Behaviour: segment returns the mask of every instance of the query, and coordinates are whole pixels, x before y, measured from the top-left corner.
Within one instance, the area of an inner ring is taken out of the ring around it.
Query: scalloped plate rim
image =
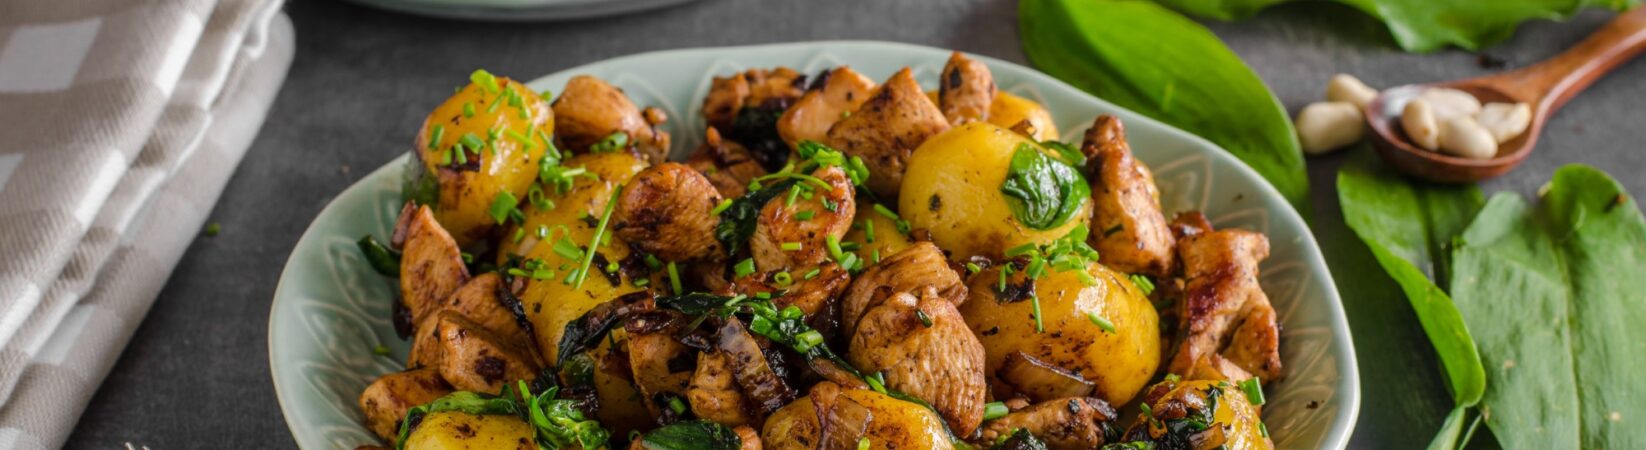
[[[1327,309],[1333,341],[1326,352],[1341,354],[1337,367],[1340,377],[1335,387],[1342,406],[1327,426],[1321,448],[1345,449],[1357,422],[1361,403],[1358,365],[1339,293],[1316,240],[1306,223],[1288,203],[1280,200],[1281,213],[1272,219],[1301,224],[1298,240],[1309,273],[1319,278],[1326,288],[1324,297],[1306,301],[1321,303]],[[709,58],[721,53],[742,53],[758,51],[803,50],[812,51],[837,50],[842,54],[856,47],[898,52],[946,54],[952,50],[906,43],[856,40],[828,40],[721,47],[702,47],[644,52],[587,63],[539,77],[527,84],[538,90],[552,79],[642,60],[661,58]],[[996,70],[1006,69],[1029,80],[1029,85],[1054,92],[1040,92],[1048,96],[1063,95],[1094,103],[1130,116],[1123,119],[1128,123],[1145,122],[1173,138],[1211,149],[1202,152],[1219,164],[1219,169],[1235,170],[1242,176],[1256,180],[1257,194],[1273,199],[1283,199],[1280,193],[1253,170],[1209,141],[1093,96],[1031,68],[995,58],[967,53]],[[278,313],[293,289],[289,284],[299,250],[311,246],[321,235],[316,229],[317,219],[302,234],[282,270],[270,308],[268,335],[270,374],[282,415],[300,448],[314,439],[310,428],[298,426],[294,416],[292,393],[282,386],[276,332],[285,319]],[[402,170],[407,157],[403,153],[358,180],[336,196],[315,217],[325,217],[347,199],[356,198],[385,172]]]

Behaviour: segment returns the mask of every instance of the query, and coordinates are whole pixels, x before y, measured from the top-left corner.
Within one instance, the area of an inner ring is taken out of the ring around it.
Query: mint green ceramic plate
[[[1054,114],[1066,141],[1075,141],[1098,113],[1122,117],[1136,155],[1154,169],[1165,211],[1203,210],[1216,226],[1244,228],[1265,233],[1271,240],[1272,256],[1263,263],[1261,281],[1282,321],[1282,358],[1288,377],[1270,386],[1264,420],[1282,449],[1344,449],[1359,411],[1359,387],[1355,358],[1339,298],[1321,254],[1305,224],[1276,191],[1246,166],[1205,140],[1102,101],[1033,70],[995,59],[979,58],[988,64],[1002,90],[1039,101]],[[396,338],[389,320],[393,285],[370,270],[354,245],[362,235],[387,236],[398,212],[403,157],[386,164],[339,195],[310,225],[287,262],[276,292],[269,326],[270,362],[278,399],[296,441],[305,449],[348,449],[377,440],[365,429],[356,402],[362,389],[379,375],[399,370],[409,345]],[[624,89],[637,104],[661,107],[672,119],[666,128],[674,136],[676,157],[699,144],[704,125],[698,109],[713,77],[755,67],[790,66],[808,74],[845,63],[878,80],[907,65],[928,87],[933,87],[949,51],[929,47],[875,42],[815,42],[759,46],[679,50],[632,55],[570,69],[532,81],[532,88],[557,91],[576,73],[598,76]],[[392,350],[387,357],[372,353],[379,344]]]
[[[585,19],[631,13],[685,3],[693,0],[349,0],[356,3],[388,10],[440,18],[513,22]]]

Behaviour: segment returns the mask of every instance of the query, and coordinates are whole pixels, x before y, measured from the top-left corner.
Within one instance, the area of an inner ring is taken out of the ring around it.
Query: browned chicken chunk
[[[459,390],[497,394],[505,383],[534,379],[541,368],[534,356],[523,351],[522,346],[510,343],[488,330],[471,321],[451,312],[442,312],[437,323],[442,355],[437,366],[442,377]]]
[[[1143,163],[1134,158],[1125,137],[1124,129],[1118,118],[1103,114],[1086,133],[1082,151],[1088,159],[1087,171],[1092,187],[1093,208],[1091,243],[1103,256],[1103,263],[1124,272],[1164,276],[1172,271],[1174,238],[1162,213],[1152,175]]]
[[[765,204],[756,220],[756,228],[749,241],[749,248],[759,270],[771,272],[787,270],[792,273],[803,273],[822,264],[831,257],[827,247],[827,239],[831,236],[838,240],[849,231],[856,210],[855,189],[846,174],[838,167],[822,167],[810,175],[830,185],[827,189],[807,181],[795,184],[811,191],[812,198],[807,199],[799,195],[791,205],[784,196],[774,199]],[[811,214],[811,219],[799,220],[796,215]],[[836,206],[831,210],[824,204],[825,200]],[[713,240],[712,234],[703,238]]]
[[[413,350],[409,356],[407,367],[416,367],[437,364],[439,357],[438,337],[432,325],[439,313],[449,311],[473,322],[482,328],[491,331],[508,343],[529,348],[535,342],[512,313],[504,306],[498,295],[503,283],[501,277],[492,271],[475,277],[437,305],[435,310],[419,323],[413,338]]]
[[[709,93],[705,97],[702,111],[710,126],[722,129],[730,129],[740,111],[746,107],[774,107],[780,111],[802,96],[806,78],[803,74],[786,67],[779,67],[774,69],[752,69],[727,77],[716,77],[712,80]]]
[[[648,168],[635,175],[627,182],[613,213],[612,227],[616,236],[646,252],[667,261],[686,262],[714,262],[723,260],[726,255],[719,241],[713,237],[720,218],[712,212],[723,198],[704,175],[683,164],[666,162]]]
[[[670,142],[669,134],[657,128],[668,119],[661,111],[652,108],[642,111],[619,89],[596,77],[581,75],[571,79],[551,106],[556,118],[554,136],[563,148],[579,153],[588,151],[590,147],[617,133],[624,133],[629,147],[653,164],[666,161]]]
[[[367,428],[385,441],[392,443],[396,440],[401,422],[409,409],[428,403],[452,392],[452,388],[441,378],[439,373],[433,368],[420,368],[381,376],[364,390],[359,399],[360,406],[365,415]]]
[[[949,266],[941,250],[931,242],[917,242],[911,246],[885,258],[862,273],[852,282],[841,302],[841,324],[844,335],[849,336],[854,333],[859,319],[869,309],[883,300],[888,294],[900,292],[917,292],[921,287],[932,286],[939,295],[957,306],[965,301],[968,296],[968,288],[960,275]]]
[[[687,397],[693,414],[700,418],[728,425],[743,425],[755,423],[757,419],[735,379],[727,356],[717,352],[703,352],[698,355],[696,370],[691,379],[687,393]]]
[[[999,437],[1008,435],[1017,429],[1024,429],[1043,441],[1050,450],[1086,450],[1100,447],[1105,444],[1104,427],[1118,418],[1116,412],[1103,400],[1094,398],[1070,397],[1042,402],[1008,414],[984,425],[981,435],[983,442],[993,442]]]
[[[450,234],[439,225],[429,207],[408,203],[402,211],[395,227],[392,241],[402,249],[399,283],[401,291],[401,302],[410,312],[412,323],[416,323],[436,310],[438,306],[469,279],[469,273],[462,259],[461,250]]]
[[[813,269],[817,273],[789,273],[783,276],[789,280],[787,284],[780,282],[778,272],[758,272],[733,280],[729,287],[730,294],[755,295],[762,293],[780,294],[771,299],[779,310],[795,305],[806,314],[806,322],[828,338],[836,334],[838,304],[836,300],[846,289],[851,279],[850,273],[834,262],[826,262]]]
[[[705,142],[687,159],[686,164],[703,174],[724,198],[736,198],[745,194],[750,181],[767,173],[760,163],[756,161],[746,147],[734,141],[723,139],[718,130],[710,128],[705,131]]]
[[[1264,383],[1279,379],[1283,374],[1278,350],[1279,328],[1275,312],[1259,283],[1259,263],[1269,255],[1268,239],[1260,233],[1236,229],[1212,231],[1203,229],[1185,228],[1189,235],[1182,239],[1178,248],[1187,281],[1179,327],[1180,337],[1177,349],[1168,366],[1168,371],[1184,378],[1239,381],[1259,375]]]
[[[851,156],[861,157],[871,174],[866,183],[870,190],[885,201],[895,204],[909,155],[927,139],[948,129],[949,125],[942,112],[923,92],[909,69],[905,68],[892,76],[887,82],[876,89],[867,101],[849,116],[834,124],[827,133],[826,144]]]
[[[941,109],[950,124],[957,125],[969,122],[986,120],[997,90],[992,75],[987,66],[958,52],[953,52],[943,69],[938,97]]]
[[[668,398],[684,399],[694,373],[690,364],[694,357],[692,350],[681,343],[664,330],[637,333],[637,327],[629,326],[630,333],[627,342],[630,367],[633,375],[633,383],[643,397],[646,406],[654,418],[665,416]]]
[[[987,391],[984,369],[984,349],[951,301],[938,295],[935,289],[928,287],[915,294],[898,293],[868,310],[860,321],[848,347],[849,362],[866,373],[882,372],[887,387],[907,393],[930,403],[959,435],[968,435],[981,423]]]
[[[808,91],[788,109],[777,122],[778,133],[786,143],[793,147],[806,140],[824,142],[831,127],[865,102],[876,85],[873,80],[844,65],[824,73],[824,79],[814,82],[814,88]]]

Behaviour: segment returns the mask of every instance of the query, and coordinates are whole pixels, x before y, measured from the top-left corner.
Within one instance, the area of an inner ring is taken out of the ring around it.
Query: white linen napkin
[[[201,225],[256,134],[289,68],[294,48],[292,29],[277,0],[27,0],[0,2],[0,256],[0,448],[60,448]]]

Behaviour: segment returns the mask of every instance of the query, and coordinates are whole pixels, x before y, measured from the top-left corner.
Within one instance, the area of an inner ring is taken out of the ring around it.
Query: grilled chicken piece
[[[1264,383],[1280,379],[1283,374],[1278,350],[1279,330],[1275,312],[1259,283],[1259,263],[1269,255],[1268,239],[1260,233],[1236,229],[1212,231],[1185,226],[1185,230],[1195,233],[1180,240],[1178,252],[1182,259],[1187,285],[1179,328],[1181,336],[1176,353],[1169,362],[1168,370],[1187,379],[1201,379],[1239,381],[1259,375]]]
[[[792,305],[797,306],[809,316],[822,312],[827,312],[831,302],[846,289],[851,277],[849,273],[833,262],[825,262],[817,267],[818,273],[809,279],[804,278],[804,273],[788,273],[791,280],[789,284],[783,285],[776,281],[776,272],[758,272],[733,280],[730,289],[733,294],[754,295],[764,292],[775,293],[783,291],[784,295],[774,297],[773,301],[777,308],[782,309]]]
[[[655,164],[666,161],[670,140],[669,134],[657,128],[668,119],[661,111],[654,108],[640,109],[619,89],[595,77],[581,75],[572,78],[552,105],[555,116],[554,135],[561,147],[579,153],[588,151],[591,146],[618,132],[626,133],[630,147],[650,163]]]
[[[759,270],[768,272],[785,271],[803,273],[822,264],[831,257],[826,244],[828,237],[841,238],[849,231],[856,210],[855,189],[846,174],[838,167],[822,167],[813,172],[811,176],[820,179],[833,188],[828,190],[804,180],[797,184],[812,190],[813,199],[799,197],[790,205],[783,195],[766,203],[759,214],[754,232],[749,241],[749,247]],[[799,220],[794,217],[809,211],[812,216],[809,220]],[[823,200],[827,200],[836,206],[832,211],[824,206]],[[784,244],[799,245],[799,249],[783,250]],[[702,239],[713,239],[711,234]]]
[[[772,69],[753,69],[728,77],[716,77],[712,80],[709,93],[705,97],[702,112],[712,128],[730,129],[742,109],[746,107],[775,107],[779,112],[803,95],[806,76],[785,66]]]
[[[842,119],[829,129],[824,143],[849,155],[862,158],[871,175],[865,184],[884,201],[894,204],[899,192],[907,159],[914,150],[927,139],[949,129],[949,124],[942,112],[923,92],[909,69],[905,68],[895,74],[884,84],[874,90],[870,98],[849,116]]]
[[[813,87],[783,113],[777,124],[778,133],[786,143],[793,147],[806,140],[824,142],[831,127],[865,102],[876,85],[873,80],[845,65],[824,73],[823,78],[814,82]]]
[[[994,442],[997,438],[1011,434],[1015,429],[1024,429],[1043,441],[1050,450],[1084,450],[1098,448],[1105,444],[1104,428],[1118,417],[1116,412],[1102,399],[1083,397],[1070,397],[1042,402],[1008,414],[986,424],[981,431],[981,442]]]
[[[409,409],[432,401],[452,392],[451,388],[434,368],[420,368],[381,376],[366,388],[359,398],[360,409],[365,413],[367,428],[387,442],[393,443],[398,436],[398,431],[404,417]]]
[[[437,309],[441,303],[468,281],[470,276],[461,256],[461,251],[454,239],[436,220],[430,208],[407,203],[401,213],[394,230],[392,243],[402,249],[399,281],[401,292],[401,302],[410,311],[413,324],[417,323]]]
[[[867,310],[884,300],[888,294],[900,292],[918,292],[919,288],[929,286],[935,288],[938,294],[957,306],[965,301],[968,296],[968,289],[963,278],[947,264],[947,260],[940,249],[930,242],[916,242],[911,246],[883,259],[859,275],[852,283],[841,302],[841,326],[845,336],[854,334],[859,320]]]
[[[1092,185],[1093,211],[1090,242],[1102,255],[1105,264],[1122,271],[1160,276],[1168,275],[1172,271],[1174,238],[1161,211],[1157,188],[1147,167],[1134,158],[1125,137],[1124,128],[1119,119],[1108,115],[1101,115],[1086,133],[1081,150],[1089,160],[1086,169]]]
[[[698,356],[696,370],[691,379],[686,396],[694,415],[700,418],[731,426],[754,424],[758,418],[754,415],[735,379],[728,359],[725,354],[716,352],[700,352]]]
[[[750,181],[767,173],[744,145],[728,139],[723,139],[719,131],[714,128],[707,128],[705,142],[687,159],[686,164],[703,174],[724,198],[736,198],[745,194]]]
[[[436,365],[442,377],[458,390],[497,394],[505,384],[535,378],[541,367],[533,355],[522,352],[523,346],[513,344],[475,323],[452,312],[441,312],[436,323],[440,341],[440,362]]]
[[[951,125],[958,125],[969,122],[986,120],[997,90],[991,72],[983,63],[968,58],[959,52],[953,52],[944,69],[938,95],[941,110]]]
[[[720,217],[712,212],[723,199],[718,191],[703,175],[682,163],[666,162],[643,170],[628,181],[614,210],[612,227],[616,236],[646,252],[668,261],[683,262],[717,262],[725,258],[725,252],[718,239],[713,238]]]
[[[883,372],[887,387],[907,393],[930,403],[959,435],[969,435],[982,421],[987,390],[984,369],[985,352],[977,337],[972,333],[951,301],[938,295],[935,289],[927,287],[918,292],[918,298],[910,293],[898,293],[866,312],[859,323],[848,347],[848,360],[865,373]]]
[[[535,343],[511,311],[506,308],[499,297],[499,290],[502,286],[502,278],[495,273],[489,272],[474,277],[446,299],[435,306],[435,310],[417,327],[413,339],[413,350],[409,356],[407,367],[417,367],[437,364],[439,357],[438,335],[431,326],[425,328],[422,324],[433,324],[439,313],[448,311],[471,321],[491,332],[512,345],[529,346]]]
[[[637,388],[644,399],[643,403],[655,419],[675,415],[668,407],[668,398],[684,399],[694,371],[695,352],[675,338],[676,325],[684,316],[664,311],[652,311],[631,316],[623,325],[628,335],[626,344],[633,385]]]

